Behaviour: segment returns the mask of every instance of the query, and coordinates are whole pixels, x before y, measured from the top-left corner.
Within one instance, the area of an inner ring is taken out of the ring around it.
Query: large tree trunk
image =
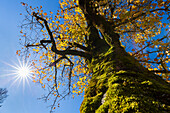
[[[112,47],[108,51],[104,51],[97,57],[93,58],[90,65],[93,72],[92,78],[89,84],[88,88],[85,93],[85,96],[80,109],[81,113],[112,113],[116,112],[118,113],[127,112],[131,113],[134,112],[151,113],[149,112],[158,113],[168,112],[170,103],[170,85],[160,77],[149,72],[136,61],[121,48],[116,48]]]
[[[125,112],[130,112],[128,113],[137,112],[147,113],[151,112],[155,113],[166,112],[170,111],[170,85],[160,77],[150,72],[145,68],[134,58],[127,53],[120,45],[119,39],[119,35],[113,32],[112,26],[101,16],[94,13],[92,8],[89,4],[91,0],[79,0],[80,7],[83,11],[87,21],[90,31],[89,40],[92,42],[88,42],[90,48],[92,52],[92,58],[88,62],[89,67],[92,71],[92,78],[86,91],[84,99],[81,105],[80,112],[83,113],[112,113],[116,112],[120,113]],[[99,29],[104,39],[99,39],[98,33],[97,29]]]

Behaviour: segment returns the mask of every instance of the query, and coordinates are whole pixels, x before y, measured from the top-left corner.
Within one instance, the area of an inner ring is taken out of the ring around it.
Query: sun
[[[26,63],[26,65],[23,61],[23,63],[18,66],[17,65],[16,72],[17,76],[22,78],[26,78],[31,76],[32,72],[32,70],[31,66]]]
[[[15,84],[16,83],[18,83],[20,85],[22,82],[24,88],[26,83],[29,85],[29,80],[32,80],[34,72],[33,69],[33,67],[29,61],[30,60],[26,61],[24,59],[20,60],[18,57],[18,63],[13,64],[15,65],[8,64],[9,66],[13,68],[13,69],[8,71],[10,76],[11,75],[12,75],[13,81],[11,84],[11,86]]]

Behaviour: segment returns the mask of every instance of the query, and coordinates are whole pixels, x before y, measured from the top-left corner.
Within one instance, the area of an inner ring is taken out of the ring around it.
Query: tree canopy
[[[7,96],[7,90],[4,88],[0,88],[0,103],[3,103],[4,100]],[[2,106],[1,104],[0,107]]]
[[[92,76],[93,71],[88,63],[92,60],[91,58],[98,55],[100,51],[100,45],[103,44],[101,40],[105,40],[105,46],[112,47],[113,42],[115,46],[116,40],[120,40],[121,46],[132,56],[146,68],[151,71],[160,76],[168,82],[169,82],[170,64],[170,40],[169,36],[170,4],[170,0],[60,0],[59,3],[60,7],[55,11],[45,12],[42,6],[35,8],[25,3],[21,3],[26,9],[27,13],[24,21],[21,27],[21,42],[24,46],[22,49],[17,51],[17,55],[24,55],[28,58],[33,58],[31,62],[35,69],[35,73],[33,79],[34,82],[39,82],[43,88],[49,88],[49,94],[43,98],[47,100],[53,96],[54,102],[51,109],[55,109],[55,103],[63,98],[68,94],[72,94],[73,98],[76,94],[79,95],[83,93],[87,88],[88,83]],[[108,38],[104,35],[106,31],[109,32],[114,32],[114,38]],[[87,2],[89,6],[84,6]]]

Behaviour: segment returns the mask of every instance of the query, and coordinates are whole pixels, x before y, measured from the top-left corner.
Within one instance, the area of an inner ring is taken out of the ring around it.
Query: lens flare
[[[31,66],[29,65],[27,64],[29,63],[23,63],[25,62],[21,63],[20,64],[20,65],[16,67],[16,73],[18,77],[25,78],[29,78],[31,76],[32,72]]]
[[[18,83],[20,86],[21,82],[23,83],[23,87],[25,87],[26,82],[29,86],[29,80],[32,80],[33,75],[34,71],[33,72],[33,67],[29,61],[29,59],[27,62],[23,60],[18,59],[18,63],[16,63],[13,65],[5,63],[14,69],[10,70],[8,70],[8,71],[9,74],[7,75],[11,75],[13,79],[13,80],[11,84],[11,86],[15,84],[16,83]]]

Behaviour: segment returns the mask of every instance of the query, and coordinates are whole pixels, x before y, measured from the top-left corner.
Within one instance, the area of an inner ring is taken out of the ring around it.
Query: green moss
[[[80,110],[81,110],[81,113],[94,113],[96,109],[97,109],[100,104],[100,101],[102,97],[102,92],[100,92],[100,93],[93,97],[85,98],[83,102],[82,103]]]
[[[90,64],[93,71],[93,75],[88,87],[85,93],[84,101],[82,103],[80,110],[81,113],[137,113],[157,113],[168,112],[170,109],[170,104],[168,100],[167,100],[170,96],[170,85],[161,78],[149,72],[145,69],[137,62],[130,56],[127,55],[121,56],[115,53],[114,46],[106,52],[101,54],[97,57],[93,58]],[[101,101],[104,100],[104,103]],[[106,95],[104,98],[104,94]]]

